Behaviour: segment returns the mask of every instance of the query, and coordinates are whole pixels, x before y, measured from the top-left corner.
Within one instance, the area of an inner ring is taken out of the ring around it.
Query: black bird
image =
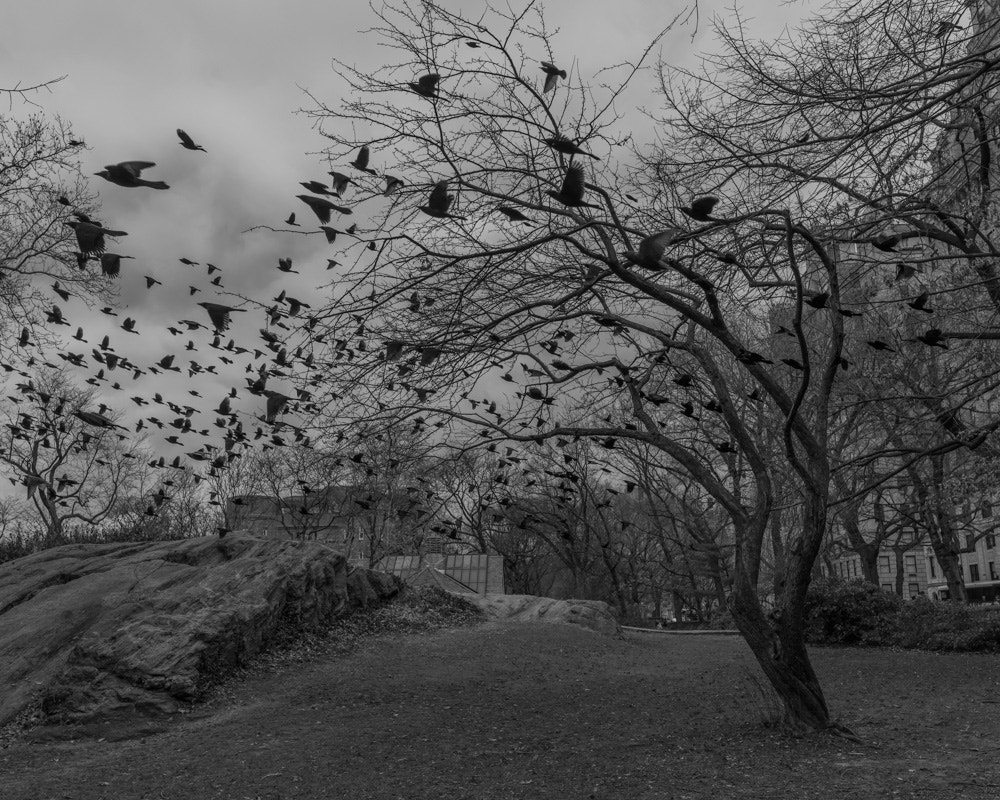
[[[211,302],[201,302],[197,304],[202,306],[208,314],[217,332],[225,331],[231,322],[230,313],[234,311],[246,311],[246,309],[238,308],[222,304]]]
[[[121,426],[117,425],[101,413],[85,411],[80,408],[72,413],[84,423],[95,427],[106,428],[120,428],[124,430]]]
[[[120,273],[120,261],[123,259],[130,259],[134,257],[108,253],[103,253],[100,257],[100,261],[102,273],[108,277],[117,278]]]
[[[376,171],[368,167],[370,156],[370,149],[368,145],[365,145],[360,148],[354,161],[349,164],[359,170],[370,174],[375,175]]]
[[[582,166],[572,163],[567,169],[561,188],[558,192],[548,190],[547,194],[564,205],[575,208],[584,207],[599,209],[598,205],[588,203],[584,201],[585,191],[585,172]]]
[[[294,212],[292,212],[289,217],[285,220],[285,224],[292,226],[297,226],[300,224],[295,221],[295,216],[296,216]]]
[[[928,346],[937,347],[944,349],[949,349],[941,330],[936,328],[931,328],[911,341],[921,343]]]
[[[714,196],[703,196],[693,199],[689,207],[681,207],[678,209],[687,216],[694,220],[703,222],[712,221],[711,214],[714,208],[718,202],[718,198]]]
[[[442,180],[435,185],[430,194],[427,205],[420,206],[420,210],[432,217],[439,218],[464,219],[464,217],[456,216],[448,213],[448,209],[453,201],[454,196],[448,193],[448,180]]]
[[[301,200],[311,208],[322,223],[326,224],[330,222],[331,215],[331,211],[336,211],[341,214],[352,214],[352,210],[348,208],[336,205],[328,200],[324,198],[307,195],[297,195],[297,198]]]
[[[337,197],[342,197],[348,186],[355,182],[349,176],[335,171],[331,171],[328,173],[332,178],[332,191]]]
[[[569,138],[561,134],[557,134],[544,140],[547,145],[558,152],[568,155],[584,155],[595,159],[600,160],[598,156],[583,150]]]
[[[869,340],[865,343],[869,346],[878,351],[897,352],[891,346],[883,341],[879,340]]]
[[[291,398],[278,392],[264,389],[264,393],[267,398],[265,422],[274,424],[276,416],[284,411]]]
[[[187,149],[195,151],[198,150],[206,152],[204,147],[197,145],[187,133],[181,129],[177,129],[176,132],[180,140],[181,146]]]
[[[516,222],[530,222],[531,220],[517,209],[509,206],[500,205],[502,206],[498,206],[497,210],[506,216],[510,220]]]
[[[884,252],[895,252],[896,248],[900,241],[899,235],[888,235],[886,236],[873,237],[870,241],[873,247],[878,250]]]
[[[547,93],[555,89],[558,78],[566,79],[567,75],[566,71],[560,69],[550,62],[540,61],[542,71],[545,73],[546,77],[543,89],[543,93]]]
[[[408,85],[414,92],[425,98],[434,99],[438,98],[438,83],[440,79],[440,75],[436,73],[430,73],[422,76],[415,82],[410,82]]]
[[[303,182],[299,184],[309,191],[315,194],[337,196],[336,192],[328,189],[324,183],[314,180]]]
[[[913,300],[907,303],[909,307],[915,310],[930,314],[933,313],[933,309],[927,306],[930,296],[929,291],[925,290]]]
[[[915,266],[900,261],[896,266],[896,272],[895,279],[898,281],[908,279],[914,275],[917,271]]]
[[[103,253],[106,247],[105,236],[119,237],[127,235],[126,232],[107,229],[93,222],[77,221],[68,221],[64,223],[74,229],[78,245],[82,253],[86,255],[93,253]]]
[[[642,239],[639,244],[637,252],[629,251],[624,253],[625,258],[632,264],[649,269],[661,271],[665,269],[661,261],[667,248],[682,231],[676,228],[669,228],[665,230]]]
[[[145,187],[162,190],[169,189],[168,185],[162,181],[148,181],[140,177],[141,172],[147,168],[155,166],[155,162],[135,161],[129,161],[105,166],[104,170],[94,174],[117,185],[128,188]]]
[[[389,196],[395,193],[405,185],[404,181],[394,176],[386,175],[385,178],[386,185],[383,191],[383,196]]]
[[[823,292],[814,295],[804,300],[805,303],[810,306],[817,309],[822,309],[827,307],[827,304],[830,297],[829,293]]]

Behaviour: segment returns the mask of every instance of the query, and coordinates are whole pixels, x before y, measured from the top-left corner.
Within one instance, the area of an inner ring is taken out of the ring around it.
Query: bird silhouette
[[[293,211],[285,221],[285,224],[292,226],[300,226],[295,220],[296,216]]]
[[[517,209],[509,206],[501,205],[496,209],[501,213],[505,215],[509,220],[516,222],[530,222],[531,220],[520,211]]]
[[[169,189],[168,185],[162,181],[149,181],[141,178],[140,175],[143,170],[155,166],[155,162],[135,161],[129,161],[111,165],[106,165],[104,169],[94,174],[114,184],[127,188],[144,187],[161,190]]]
[[[690,218],[695,220],[704,222],[712,220],[711,214],[718,202],[718,198],[714,196],[702,196],[692,200],[690,206],[683,207],[679,207],[680,211]]]
[[[928,346],[937,347],[943,349],[950,349],[945,342],[946,338],[940,329],[932,328],[911,340]]]
[[[406,184],[398,177],[390,175],[385,175],[385,181],[386,185],[383,191],[383,196],[389,196],[395,193]]]
[[[368,167],[370,156],[370,149],[368,145],[364,145],[360,147],[358,152],[354,161],[350,162],[351,166],[352,166],[359,170],[373,175],[377,174],[375,170]]]
[[[568,155],[584,155],[600,161],[599,157],[582,149],[570,139],[564,135],[560,134],[553,136],[544,140],[547,145],[558,152]]]
[[[328,173],[332,178],[332,192],[338,197],[342,197],[348,186],[354,182],[350,176],[334,171]]]
[[[438,96],[438,84],[440,79],[440,75],[436,73],[430,73],[422,76],[415,81],[407,84],[414,92],[423,97],[435,100]]]
[[[134,257],[130,256],[125,256],[109,253],[103,253],[100,257],[100,261],[102,273],[108,277],[117,278],[120,273],[121,259],[130,259]]]
[[[575,164],[571,164],[566,171],[563,182],[559,191],[548,190],[547,194],[564,205],[575,208],[584,207],[599,209],[600,206],[585,202],[585,172],[582,166]]]
[[[337,205],[324,198],[307,195],[297,195],[297,198],[301,200],[305,203],[313,210],[320,222],[325,224],[330,222],[332,211],[336,211],[341,214],[353,214],[352,210],[346,207]]]
[[[458,216],[447,213],[453,201],[454,196],[448,193],[448,180],[442,180],[435,185],[430,194],[426,205],[418,207],[425,213],[432,217],[438,218],[459,219],[465,219],[465,217]]]
[[[221,332],[227,330],[231,322],[230,313],[236,311],[244,312],[247,309],[237,308],[232,306],[211,302],[200,302],[197,304],[205,309],[216,331]]]
[[[181,146],[187,149],[195,151],[198,150],[205,152],[205,148],[195,143],[191,137],[183,130],[178,128],[176,132],[180,140]]]
[[[935,312],[927,305],[930,297],[929,291],[925,290],[913,300],[907,303],[909,307],[915,310],[930,314]]]
[[[887,235],[883,236],[873,237],[870,242],[874,248],[880,251],[892,253],[896,251],[896,247],[900,241],[900,236],[896,235]]]
[[[667,247],[671,245],[681,230],[676,228],[669,228],[640,240],[638,252],[626,251],[623,256],[631,263],[637,266],[653,270],[661,271],[667,268],[661,262]]]
[[[74,229],[78,245],[82,253],[86,255],[93,253],[103,253],[106,247],[105,236],[118,237],[128,235],[123,231],[117,231],[104,228],[97,223],[82,221],[66,221],[64,224]]]
[[[547,93],[555,89],[559,78],[566,79],[567,75],[566,71],[560,69],[550,62],[542,61],[540,65],[541,70],[545,73],[546,77],[543,88],[543,93]]]

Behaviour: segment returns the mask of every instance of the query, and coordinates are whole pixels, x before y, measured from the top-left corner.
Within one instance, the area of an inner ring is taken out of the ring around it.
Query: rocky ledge
[[[210,537],[147,543],[81,544],[58,547],[0,565],[0,713],[0,727],[30,708],[40,708],[46,722],[77,722],[97,720],[125,712],[172,713],[199,699],[216,680],[266,647],[279,632],[293,626],[304,631],[317,630],[353,607],[364,607],[395,596],[402,586],[394,576],[363,570],[349,570],[345,557],[321,543],[259,539],[235,531],[224,538]]]

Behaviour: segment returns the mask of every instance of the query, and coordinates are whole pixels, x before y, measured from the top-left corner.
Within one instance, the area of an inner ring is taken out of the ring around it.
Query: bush
[[[889,643],[903,648],[945,651],[974,652],[1000,652],[1000,610],[991,606],[968,606],[951,603],[935,603],[923,597],[903,606],[897,615]]]
[[[857,580],[847,582],[834,579],[824,579],[815,582],[810,588],[806,602],[807,625],[806,640],[813,644],[862,645],[959,652],[1000,652],[1000,609],[990,606],[964,606],[959,604],[934,602],[924,597],[906,603],[895,595],[883,592],[879,587]]]
[[[877,586],[860,580],[844,581],[833,579],[820,579],[812,583],[806,598],[806,641],[812,643],[856,645],[861,644],[878,644],[888,632],[886,623],[899,611],[903,604],[897,596],[884,592]]]

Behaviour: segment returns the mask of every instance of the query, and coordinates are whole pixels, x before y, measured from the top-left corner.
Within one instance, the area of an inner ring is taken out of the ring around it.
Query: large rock
[[[462,595],[484,610],[490,618],[514,621],[538,621],[550,623],[575,624],[608,635],[621,635],[621,630],[613,609],[606,602],[571,599],[563,600],[526,595],[487,594],[479,596]]]
[[[216,678],[256,653],[286,624],[315,630],[352,605],[363,606],[397,595],[401,585],[395,577],[360,569],[349,573],[345,557],[321,543],[261,539],[233,532],[224,538],[211,537],[152,543],[81,544],[53,548],[0,566],[0,726],[40,699],[48,720],[79,721],[105,718],[125,710],[170,712],[199,697]]]

